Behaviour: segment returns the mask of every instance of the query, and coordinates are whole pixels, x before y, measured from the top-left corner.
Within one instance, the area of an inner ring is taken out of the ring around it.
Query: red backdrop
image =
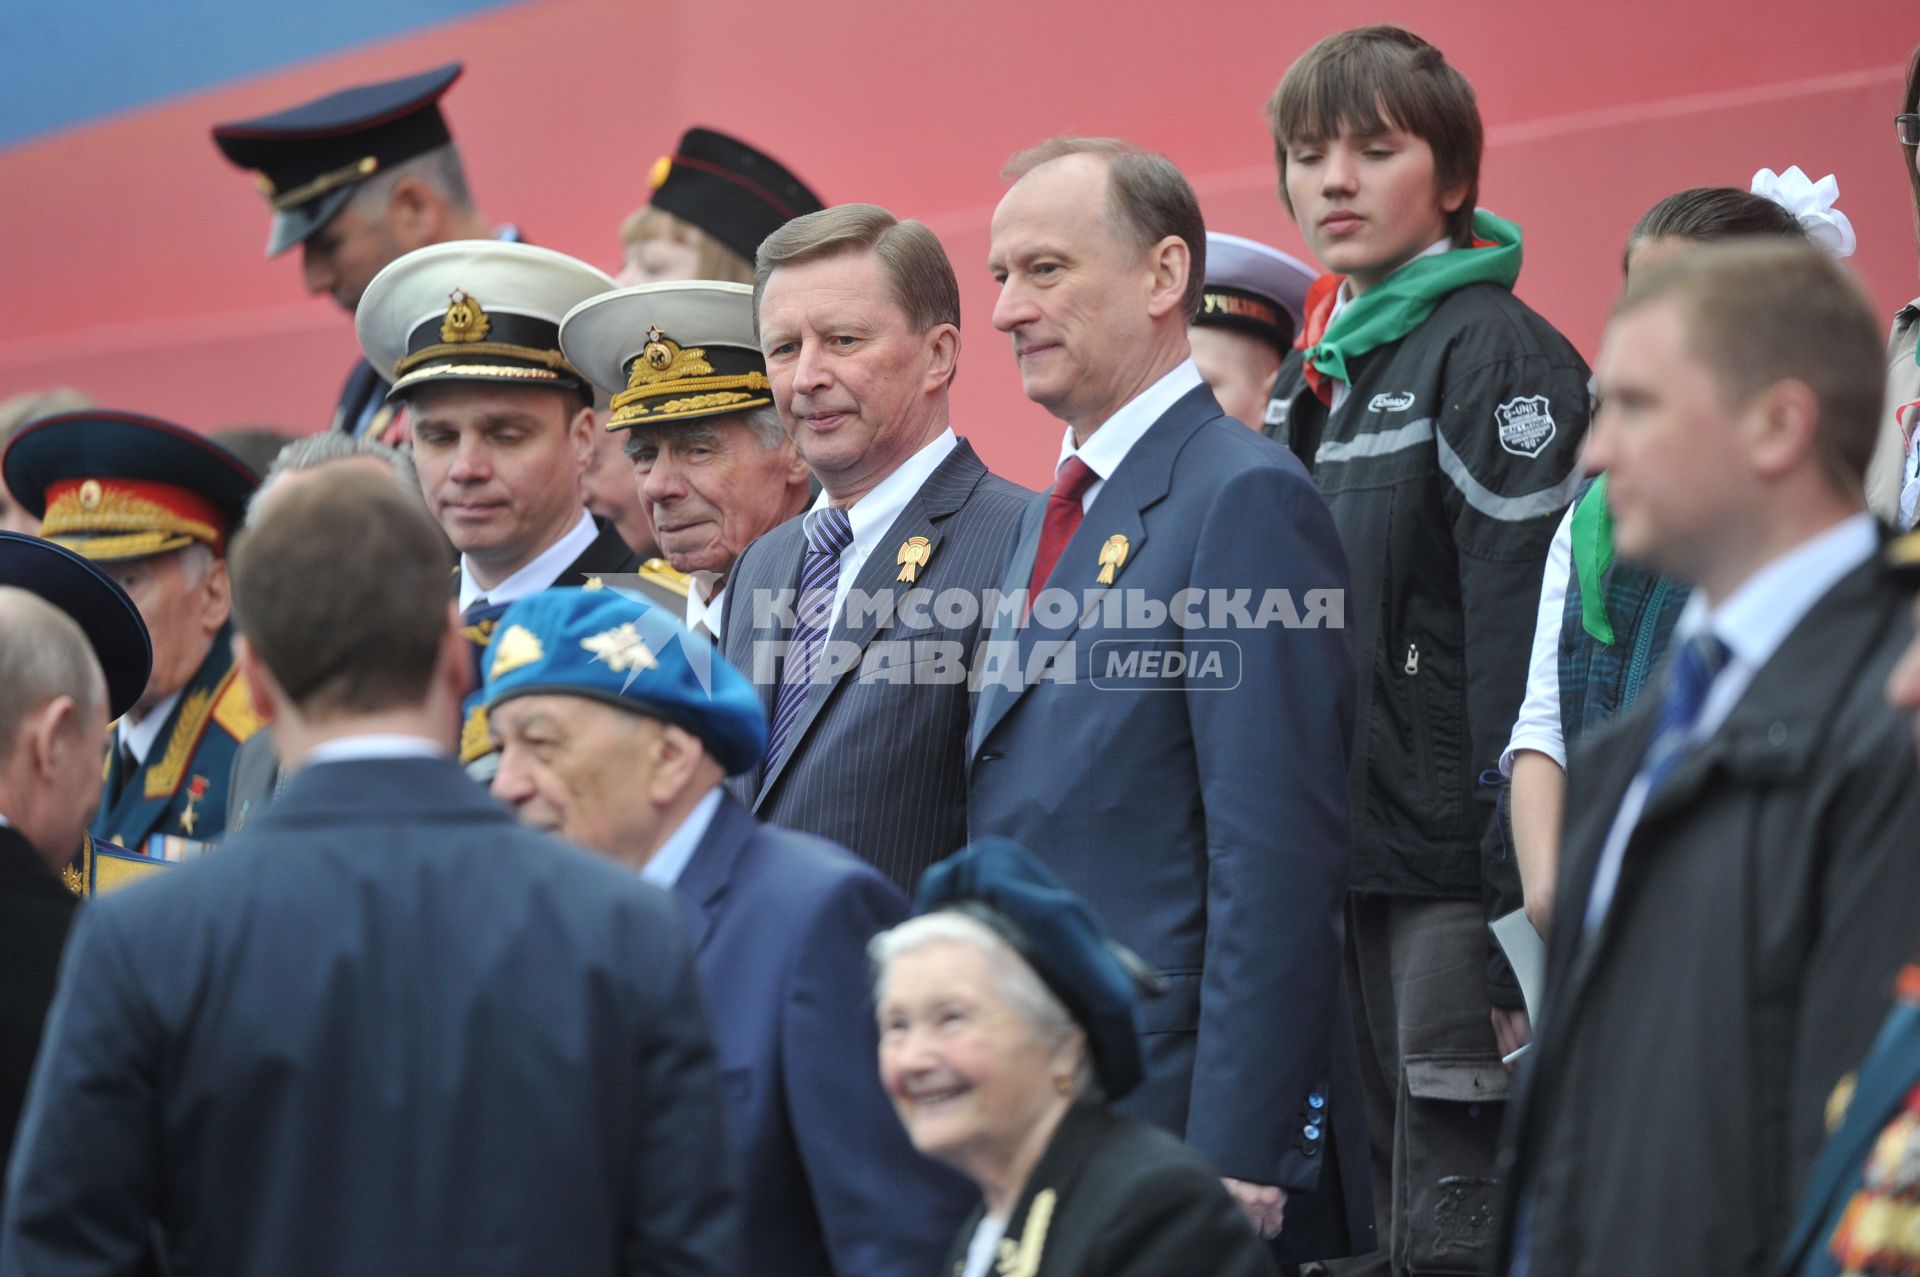
[[[533,0],[0,151],[0,396],[60,384],[205,429],[246,422],[318,429],[355,351],[349,323],[327,300],[303,297],[296,258],[262,260],[266,213],[249,179],[227,167],[207,139],[208,122],[273,109],[350,82],[411,72],[456,57],[469,67],[446,104],[483,211],[543,244],[613,267],[620,219],[644,198],[647,169],[690,122],[733,130],[783,157],[831,201],[870,200],[932,224],[962,278],[965,330],[955,423],[1003,473],[1038,484],[1057,447],[1059,425],[1024,401],[1004,340],[987,323],[993,294],[983,266],[999,166],[1010,152],[1056,132],[1120,134],[1165,151],[1193,178],[1211,226],[1305,251],[1277,202],[1262,104],[1287,64],[1333,25],[1325,7],[1282,0],[1176,8],[1130,0],[988,0],[943,7],[864,0],[663,5],[652,0]],[[1592,356],[1617,283],[1624,231],[1653,200],[1687,185],[1744,184],[1759,166],[1835,173],[1862,244],[1853,264],[1887,315],[1917,291],[1911,203],[1889,117],[1898,109],[1906,55],[1920,35],[1911,0],[1867,0],[1765,11],[1731,0],[1631,0],[1576,6],[1408,0],[1347,7],[1338,21],[1401,21],[1439,44],[1477,87],[1490,134],[1481,201],[1525,227],[1528,249],[1518,291]]]

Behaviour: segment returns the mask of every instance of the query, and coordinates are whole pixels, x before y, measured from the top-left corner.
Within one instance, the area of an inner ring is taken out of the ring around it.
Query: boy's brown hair
[[[1294,213],[1286,182],[1289,143],[1326,141],[1344,133],[1365,136],[1396,128],[1425,140],[1433,152],[1436,190],[1465,189],[1462,205],[1448,216],[1448,232],[1455,247],[1469,247],[1485,136],[1472,87],[1436,48],[1408,30],[1383,24],[1338,32],[1319,41],[1288,70],[1266,105],[1277,154],[1280,196],[1290,215]]]

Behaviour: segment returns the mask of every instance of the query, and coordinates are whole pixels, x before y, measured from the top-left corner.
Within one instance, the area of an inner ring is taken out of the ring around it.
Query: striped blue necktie
[[[794,626],[789,639],[773,715],[766,760],[769,768],[782,757],[787,734],[797,719],[806,700],[832,619],[843,552],[854,539],[847,511],[829,506],[809,512],[804,519],[808,545],[803,564]]]
[[[1647,779],[1647,796],[1653,796],[1688,751],[1695,726],[1711,685],[1730,658],[1727,647],[1708,631],[1690,638],[1675,654],[1673,673],[1656,727],[1640,771]]]

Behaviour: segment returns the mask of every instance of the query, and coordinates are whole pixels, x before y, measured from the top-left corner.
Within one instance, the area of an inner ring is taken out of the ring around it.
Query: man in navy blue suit
[[[971,733],[970,835],[1003,835],[1033,849],[1163,978],[1167,994],[1143,1008],[1148,1081],[1118,1107],[1171,1129],[1209,1157],[1285,1265],[1372,1249],[1365,1133],[1341,964],[1349,827],[1345,784],[1354,685],[1343,618],[1346,564],[1326,506],[1296,458],[1225,416],[1191,361],[1186,327],[1201,303],[1206,239],[1198,204],[1183,176],[1164,158],[1114,140],[1058,139],[1016,157],[1006,170],[1014,183],[994,214],[989,268],[1001,287],[993,323],[1010,336],[1027,395],[1067,424],[1055,485],[1023,518],[1003,590],[1032,604],[999,608]]]
[[[555,589],[518,602],[502,616],[484,661],[488,717],[502,753],[492,789],[528,823],[588,846],[677,895],[687,922],[719,1056],[735,1179],[744,1218],[745,1271],[766,1277],[910,1277],[934,1272],[975,1194],[961,1179],[914,1152],[881,1090],[865,948],[870,937],[907,917],[907,901],[884,876],[844,848],[817,837],[761,824],[720,783],[760,764],[767,726],[753,685],[666,610],[606,589]]]
[[[222,1272],[275,1274],[530,1273],[697,1275],[735,1272],[737,1220],[726,1185],[718,1084],[683,926],[666,894],[511,820],[449,758],[472,661],[447,591],[444,543],[425,510],[387,477],[337,468],[271,501],[235,553],[236,659],[291,775],[274,807],[218,852],[94,901],[75,925],[17,1139],[0,1236],[0,1273]]]

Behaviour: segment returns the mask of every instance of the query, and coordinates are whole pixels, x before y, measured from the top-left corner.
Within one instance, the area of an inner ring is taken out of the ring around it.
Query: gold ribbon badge
[[[913,536],[906,540],[899,549],[896,561],[901,568],[896,581],[913,584],[917,578],[917,571],[929,562],[931,554],[930,540],[923,536]]]
[[[1098,584],[1110,585],[1114,582],[1116,573],[1126,562],[1129,552],[1129,542],[1127,537],[1121,534],[1115,534],[1107,539],[1101,549],[1098,560],[1101,567],[1097,579]]]

